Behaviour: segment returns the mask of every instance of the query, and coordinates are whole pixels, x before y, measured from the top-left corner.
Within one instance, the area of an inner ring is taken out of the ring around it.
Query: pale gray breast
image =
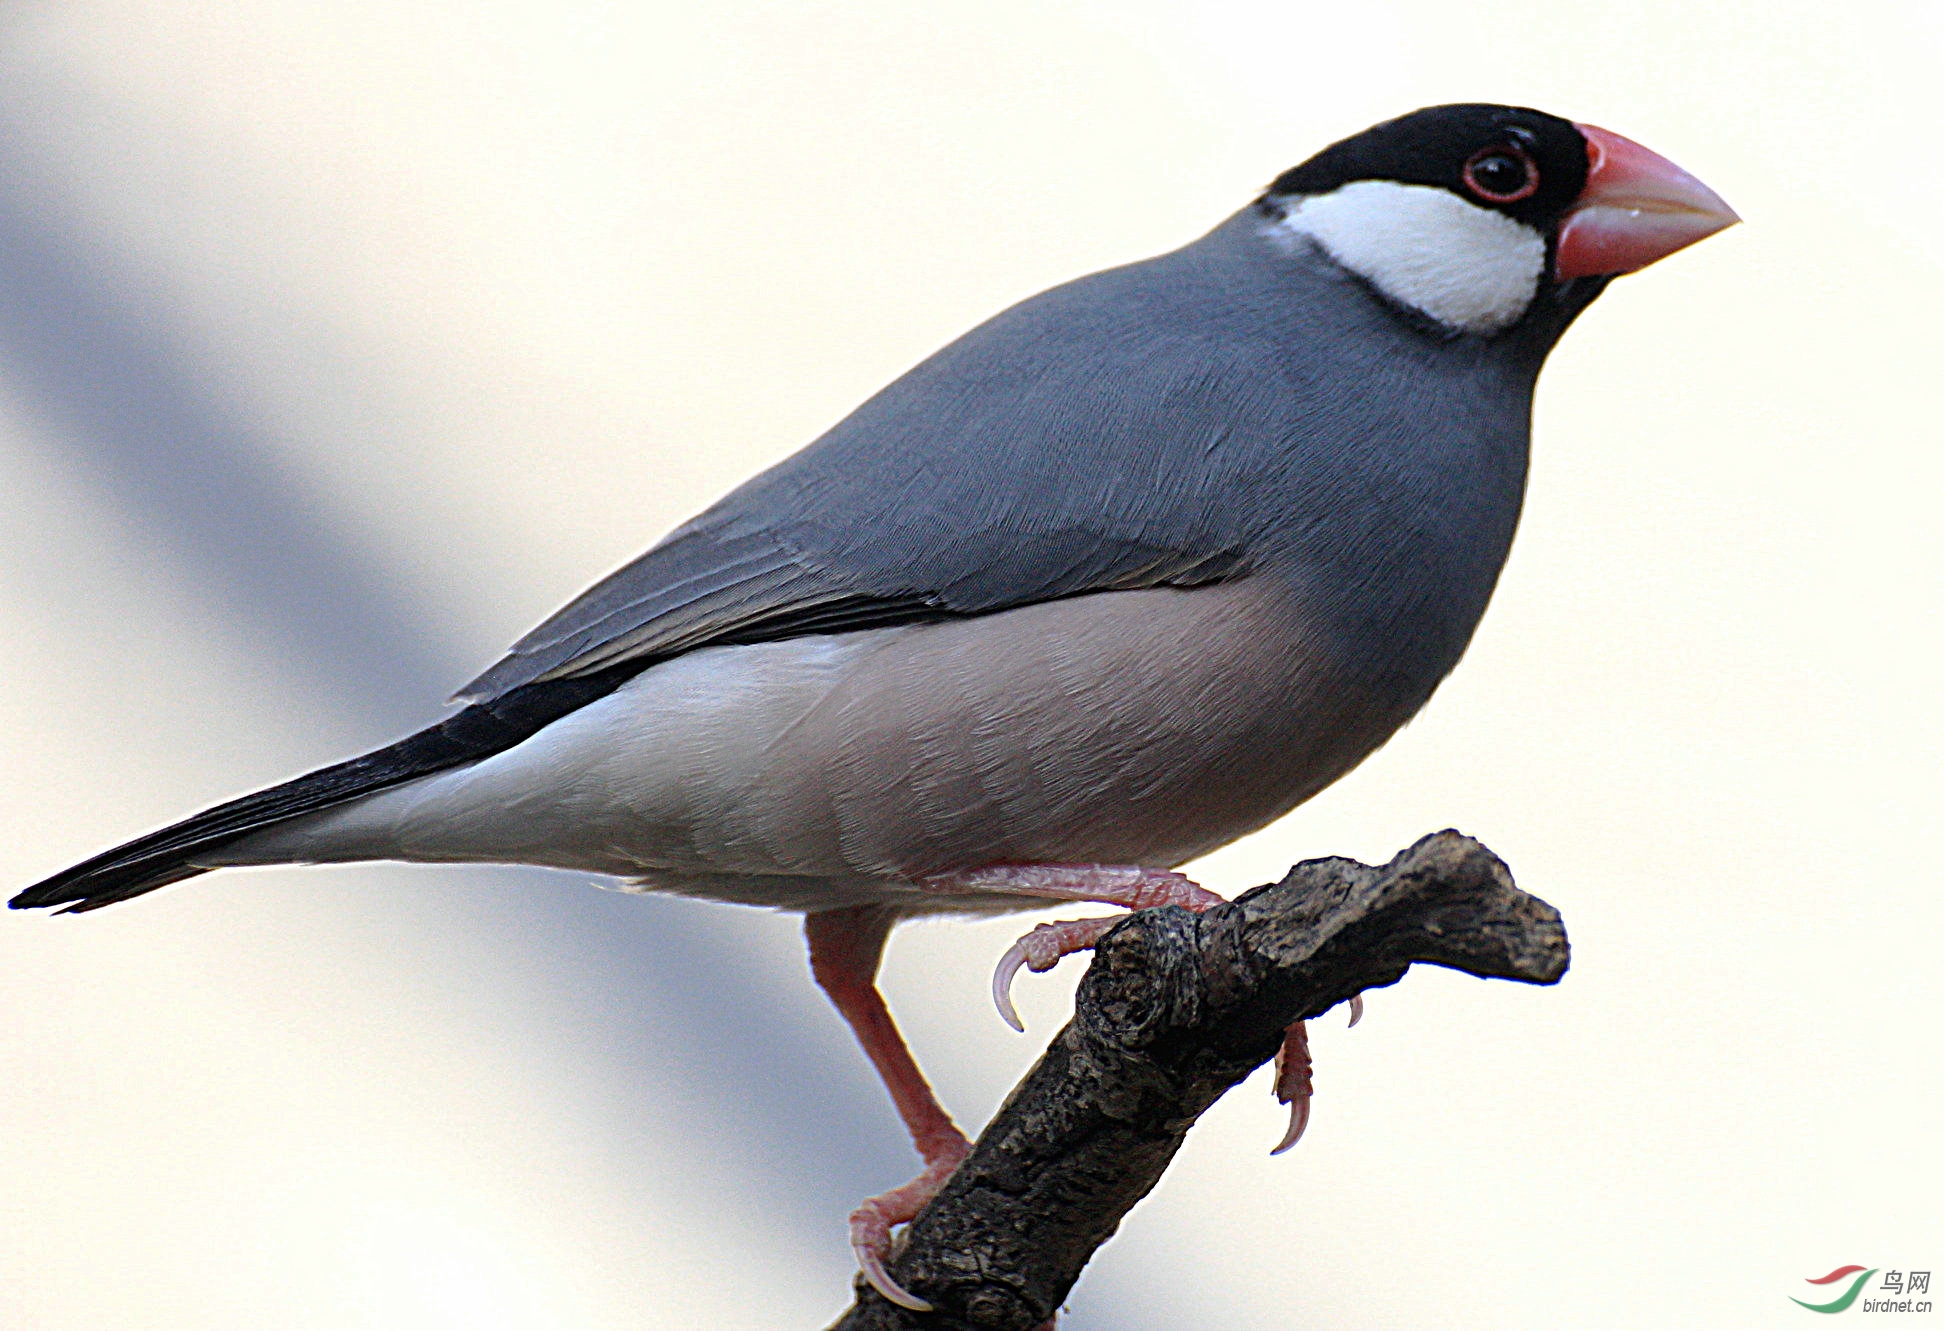
[[[743,814],[749,836],[789,861],[843,865],[860,873],[915,876],[1000,863],[1068,862],[1174,866],[1273,820],[1348,770],[1400,724],[1303,630],[1299,612],[1268,579],[1244,579],[1217,588],[1096,594],[938,626],[892,639],[858,665],[772,747]]]
[[[959,621],[696,652],[661,665],[504,753],[284,829],[227,862],[284,858],[526,862],[615,874],[658,889],[803,910],[900,895],[896,881],[1003,863],[1179,864],[1265,824],[1345,773],[1407,718],[1398,701],[1304,630],[1302,611],[1273,579],[1256,577],[1214,587],[1095,594]],[[987,908],[1000,903],[945,901],[944,908]]]

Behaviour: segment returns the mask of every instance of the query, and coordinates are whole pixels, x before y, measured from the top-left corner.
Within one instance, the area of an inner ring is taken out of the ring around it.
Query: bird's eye
[[[1538,166],[1524,150],[1510,146],[1495,146],[1476,153],[1464,164],[1463,173],[1464,184],[1479,198],[1492,203],[1511,203],[1531,196],[1539,186]]]

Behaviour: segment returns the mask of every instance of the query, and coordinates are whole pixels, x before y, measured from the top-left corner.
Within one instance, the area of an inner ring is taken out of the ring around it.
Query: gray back
[[[530,681],[594,672],[629,660],[668,657],[699,646],[983,613],[1092,591],[1203,584],[1244,575],[1289,579],[1321,613],[1347,652],[1381,652],[1427,693],[1462,653],[1508,550],[1523,488],[1532,385],[1545,353],[1604,283],[1590,280],[1545,289],[1524,322],[1496,338],[1451,337],[1387,303],[1312,249],[1276,238],[1253,207],[1182,250],[1065,284],[1014,306],[950,344],[871,398],[816,442],[740,487],[535,629],[461,695],[490,699]]]

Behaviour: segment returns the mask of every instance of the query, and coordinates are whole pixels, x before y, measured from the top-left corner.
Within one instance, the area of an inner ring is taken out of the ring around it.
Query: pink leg
[[[931,1305],[900,1287],[885,1270],[892,1227],[911,1221],[938,1192],[970,1151],[970,1143],[942,1108],[911,1055],[875,985],[875,976],[895,914],[878,907],[867,906],[812,913],[805,918],[812,974],[849,1025],[886,1086],[925,1166],[909,1184],[863,1202],[850,1216],[850,1240],[865,1278],[886,1298],[911,1310],[928,1311]]]
[[[921,887],[943,893],[993,892],[1119,905],[1129,912],[1177,904],[1197,913],[1223,902],[1222,897],[1201,887],[1179,873],[1135,867],[1088,865],[1032,865],[995,867],[922,880]],[[993,979],[993,996],[1002,1018],[1017,1031],[1025,1029],[1009,997],[1010,983],[1022,965],[1038,974],[1053,967],[1063,956],[1092,948],[1123,916],[1044,924],[1021,939],[1002,957]]]

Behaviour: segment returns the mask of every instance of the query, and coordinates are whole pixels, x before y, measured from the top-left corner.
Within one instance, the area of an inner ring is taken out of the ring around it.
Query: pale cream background
[[[1615,287],[1568,337],[1542,382],[1530,507],[1509,570],[1470,656],[1416,725],[1310,808],[1200,867],[1229,892],[1315,853],[1380,858],[1446,824],[1483,836],[1572,926],[1575,968],[1552,992],[1422,972],[1373,998],[1359,1030],[1319,1029],[1315,1125],[1297,1152],[1269,1161],[1279,1119],[1260,1076],[1221,1104],[1077,1288],[1068,1327],[1774,1326],[1808,1319],[1785,1299],[1837,1264],[1944,1269],[1938,858],[1940,113],[1944,12],[1934,4],[708,4],[302,0],[231,4],[14,3],[0,22],[0,875],[8,891],[144,827],[397,734],[560,600],[979,318],[1054,281],[1185,242],[1325,141],[1416,105],[1462,98],[1528,102],[1638,137],[1718,187],[1749,224]],[[0,922],[0,1325],[9,1328],[785,1328],[823,1325],[844,1299],[843,1208],[913,1167],[895,1119],[805,976],[791,919],[615,896],[533,873],[380,869],[238,873],[85,919]],[[1025,921],[913,927],[894,940],[886,987],[948,1103],[979,1123],[1062,1017],[1076,972],[1021,983],[1028,1039],[1005,1031],[982,994],[988,966]]]

